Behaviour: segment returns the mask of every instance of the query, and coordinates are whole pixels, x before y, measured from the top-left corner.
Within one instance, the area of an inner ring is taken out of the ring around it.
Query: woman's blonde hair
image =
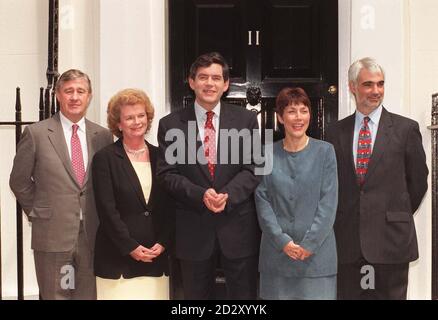
[[[107,115],[107,123],[108,127],[113,134],[118,137],[122,137],[122,133],[119,129],[121,107],[127,105],[133,105],[140,104],[145,106],[145,111],[147,116],[148,122],[146,132],[148,132],[151,128],[154,115],[154,109],[152,104],[149,98],[145,92],[139,89],[128,88],[120,91],[111,98],[108,104]]]

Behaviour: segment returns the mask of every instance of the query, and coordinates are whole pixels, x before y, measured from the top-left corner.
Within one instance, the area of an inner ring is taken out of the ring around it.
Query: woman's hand
[[[300,260],[302,261],[306,259],[313,254],[313,253],[307,250],[296,244],[292,241],[291,241],[283,248],[283,252],[288,255],[288,256],[294,260]]]
[[[152,262],[154,258],[158,257],[161,253],[165,251],[165,249],[161,244],[157,243],[155,245],[150,248],[147,248],[141,245],[140,245],[134,250],[130,253],[131,257],[137,261],[150,262]]]
[[[139,261],[143,261],[147,262],[144,260],[149,258],[148,257],[147,252],[150,250],[140,245],[130,253],[130,255],[134,260]],[[152,260],[148,261],[151,262]]]
[[[298,257],[300,260],[304,260],[311,256],[313,253],[301,247],[300,248],[300,252]]]
[[[292,240],[288,244],[287,243],[283,249],[283,252],[291,258],[295,260],[297,260],[298,259],[300,246],[295,244]]]

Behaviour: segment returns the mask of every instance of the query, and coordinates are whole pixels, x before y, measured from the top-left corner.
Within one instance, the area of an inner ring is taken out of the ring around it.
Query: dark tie
[[[207,117],[204,128],[204,155],[208,162],[208,168],[211,178],[214,179],[214,175],[216,160],[216,138],[215,129],[212,122],[214,114],[213,110],[206,112]]]
[[[77,131],[79,127],[76,123],[72,125],[71,148],[71,155],[72,167],[76,177],[78,184],[82,187],[84,181],[85,175],[85,170],[81,145],[79,137]]]
[[[369,129],[368,123],[370,119],[369,117],[364,117],[363,122],[361,128],[359,132],[357,152],[356,170],[357,180],[359,185],[363,185],[371,155],[371,146],[372,142],[371,133]]]

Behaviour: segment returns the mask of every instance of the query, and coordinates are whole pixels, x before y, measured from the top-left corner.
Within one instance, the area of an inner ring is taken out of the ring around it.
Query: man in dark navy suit
[[[160,152],[158,175],[163,184],[176,200],[176,256],[180,261],[185,299],[214,299],[215,270],[219,259],[226,277],[227,295],[228,299],[256,299],[258,254],[260,234],[256,214],[253,193],[259,182],[259,178],[254,174],[255,166],[251,152],[247,147],[253,139],[257,139],[258,124],[256,114],[240,107],[227,104],[220,101],[222,95],[229,88],[229,67],[221,55],[213,52],[199,56],[191,66],[188,81],[196,97],[194,105],[170,114],[160,121],[158,133]],[[166,135],[177,131],[183,133],[183,138],[178,141],[166,139]],[[179,148],[176,152],[176,164],[172,156],[176,142]]]

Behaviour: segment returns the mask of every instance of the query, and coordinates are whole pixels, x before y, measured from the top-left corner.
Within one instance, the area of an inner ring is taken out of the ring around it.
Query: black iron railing
[[[60,109],[56,101],[55,88],[56,82],[59,76],[58,69],[58,37],[59,15],[59,0],[49,0],[48,45],[48,65],[46,73],[47,81],[47,88],[40,88],[38,109],[39,121],[48,118]],[[16,204],[16,223],[17,263],[17,297],[19,301],[24,299],[24,279],[23,256],[23,218],[22,209],[18,202]],[[22,132],[23,126],[28,125],[33,123],[33,121],[22,121],[22,114],[21,93],[20,88],[16,87],[15,112],[15,121],[4,121],[0,122],[0,126],[8,126],[15,127],[16,146],[19,143]],[[2,257],[1,246],[2,242],[1,227],[1,218],[0,220],[0,301],[2,298]]]
[[[432,294],[432,300],[438,300],[438,179],[438,110],[438,93],[433,95],[432,96],[431,126],[427,127],[431,130],[432,146],[432,179],[431,177],[432,185]]]

